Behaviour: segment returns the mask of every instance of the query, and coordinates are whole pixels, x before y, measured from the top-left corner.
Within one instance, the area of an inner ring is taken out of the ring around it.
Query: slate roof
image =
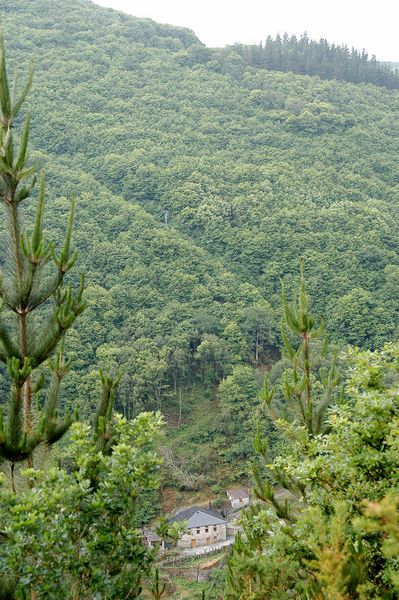
[[[235,487],[237,488],[232,488],[227,490],[226,493],[231,499],[237,499],[237,500],[245,498],[249,498],[249,491],[242,487]]]
[[[160,542],[162,541],[159,535],[155,531],[145,527],[143,529],[143,534],[145,538],[148,542]]]
[[[195,506],[181,511],[169,519],[169,523],[184,521],[188,521],[188,529],[212,525],[225,524],[226,522],[221,513],[213,510]]]

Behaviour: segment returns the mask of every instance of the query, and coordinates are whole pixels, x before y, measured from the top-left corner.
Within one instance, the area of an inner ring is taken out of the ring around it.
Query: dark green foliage
[[[161,514],[162,510],[161,503],[161,498],[159,489],[151,489],[149,490],[143,490],[136,502],[135,511],[135,520],[138,527],[142,527],[152,521]]]
[[[120,381],[121,376],[112,376],[111,374],[100,372],[100,376],[102,385],[102,392],[100,401],[98,404],[94,419],[94,434],[97,447],[104,453],[111,451],[113,442],[112,419],[114,411],[115,393]]]
[[[220,441],[218,440],[220,454],[224,461],[231,464],[237,478],[242,477],[245,472],[247,460],[253,456],[252,437],[253,426],[259,413],[259,403],[258,399],[259,389],[259,383],[253,368],[242,365],[238,365],[233,367],[232,373],[220,382],[218,389],[217,397],[221,419],[217,428],[223,442],[220,448]]]
[[[370,83],[393,89],[399,89],[399,76],[389,64],[378,62],[375,56],[369,57],[365,50],[361,51],[342,45],[329,44],[327,40],[321,39],[317,42],[308,38],[306,33],[298,39],[295,35],[289,36],[285,33],[283,36],[277,35],[275,39],[268,35],[265,43],[257,46],[237,44],[232,47],[245,59],[245,63],[253,67],[286,72],[290,71],[301,74],[316,75],[324,79],[334,79],[343,80],[355,83]]]

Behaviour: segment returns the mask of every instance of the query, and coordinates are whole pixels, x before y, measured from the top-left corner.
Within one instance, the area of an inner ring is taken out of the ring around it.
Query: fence
[[[157,562],[158,566],[176,566],[185,563],[202,556],[211,556],[214,554],[216,554],[222,550],[229,547],[234,543],[234,539],[230,539],[220,543],[216,545],[200,547],[195,549],[195,552],[190,553],[182,554],[178,556],[174,556],[168,557]]]

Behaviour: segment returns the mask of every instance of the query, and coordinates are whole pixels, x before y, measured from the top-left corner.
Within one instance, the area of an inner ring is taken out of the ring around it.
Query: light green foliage
[[[228,350],[231,356],[233,362],[240,362],[248,358],[249,354],[249,345],[245,339],[239,326],[236,322],[230,320],[226,325],[223,331],[223,337],[226,341]]]
[[[378,533],[383,536],[383,540],[381,548],[383,555],[389,559],[393,559],[391,566],[387,572],[388,578],[392,583],[393,588],[398,594],[399,590],[399,523],[398,508],[399,502],[398,497],[390,494],[382,498],[381,502],[365,502],[364,516],[355,520],[354,525],[364,532],[374,533]]]
[[[187,522],[185,521],[173,522],[171,525],[166,518],[162,516],[158,519],[157,524],[157,532],[160,537],[164,539],[168,542],[173,546],[175,546],[181,537],[187,530]]]
[[[252,356],[257,364],[262,357],[262,352],[275,346],[276,341],[275,328],[275,316],[268,302],[261,303],[255,303],[245,308],[242,314],[243,322],[243,329],[249,338],[252,351]]]
[[[277,520],[270,511],[274,496],[266,499],[248,513],[243,522],[245,535],[235,548],[230,564],[229,598],[279,598],[292,593],[301,597],[330,599],[369,598],[396,598],[398,561],[396,501],[391,498],[399,492],[398,470],[399,402],[399,346],[388,343],[381,352],[362,352],[357,349],[349,351],[346,358],[349,368],[344,397],[329,413],[325,432],[313,437],[304,426],[282,426],[283,433],[289,436],[291,450],[283,456],[277,457],[269,467],[282,478],[297,482],[296,496],[285,496],[293,505],[288,517],[281,514]],[[246,565],[247,576],[235,593],[231,590],[234,577],[241,564]],[[247,595],[250,588],[253,595]]]
[[[327,517],[319,507],[313,509],[309,515],[310,534],[307,543],[309,550],[314,557],[304,561],[306,567],[313,573],[318,584],[316,594],[313,590],[313,596],[334,600],[345,600],[348,596],[348,585],[350,581],[349,569],[354,560],[354,552],[350,553],[350,543],[346,535],[347,510],[344,503],[334,505],[334,512]],[[311,583],[308,587],[312,587]]]
[[[2,576],[10,576],[15,583],[15,598],[23,598],[26,591],[35,592],[38,596],[56,599],[92,597],[115,598],[139,596],[144,576],[149,574],[153,555],[143,544],[137,525],[136,506],[143,491],[155,489],[158,485],[160,461],[154,450],[154,442],[162,420],[159,414],[142,413],[133,421],[129,421],[117,414],[113,421],[114,442],[111,453],[105,453],[98,449],[89,426],[81,423],[72,424],[69,442],[61,456],[61,466],[51,468],[46,471],[27,470],[25,475],[33,486],[17,496],[3,489],[1,493],[1,520],[2,542],[0,546],[0,568]],[[93,471],[97,476],[92,481]]]

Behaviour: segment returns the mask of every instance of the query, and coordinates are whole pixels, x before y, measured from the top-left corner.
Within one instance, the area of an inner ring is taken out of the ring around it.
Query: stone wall
[[[217,525],[210,525],[206,527],[192,528],[180,538],[177,545],[182,548],[199,547],[216,543],[226,541],[226,524],[219,524]]]

